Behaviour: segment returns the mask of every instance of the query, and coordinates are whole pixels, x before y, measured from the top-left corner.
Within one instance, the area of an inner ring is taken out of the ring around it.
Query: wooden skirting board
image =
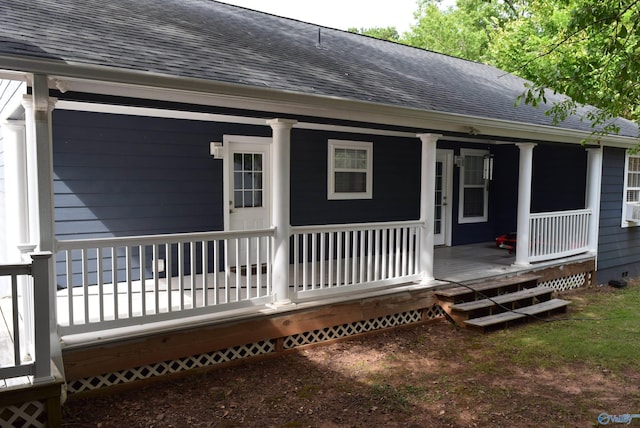
[[[75,380],[126,369],[233,347],[264,340],[277,339],[297,334],[379,317],[432,307],[435,303],[432,290],[422,289],[351,301],[267,316],[263,315],[249,320],[232,322],[184,330],[106,344],[63,350],[63,358],[67,382]]]

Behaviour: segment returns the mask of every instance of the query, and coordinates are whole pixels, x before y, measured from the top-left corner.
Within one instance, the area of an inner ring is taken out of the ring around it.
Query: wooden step
[[[562,312],[566,311],[567,307],[571,302],[563,299],[554,299],[518,309],[515,312],[511,311],[493,315],[471,319],[463,322],[468,326],[483,329],[505,325],[510,322],[520,320],[524,320],[532,316],[539,316],[549,314],[553,312]]]
[[[496,296],[489,299],[483,299],[464,303],[454,304],[449,307],[452,316],[457,320],[456,316],[466,319],[504,312],[510,309],[516,309],[536,303],[535,301],[547,301],[551,299],[551,295],[555,291],[551,288],[542,286],[529,288],[515,292]]]
[[[438,290],[435,294],[440,302],[457,304],[499,295],[519,291],[523,289],[536,287],[540,276],[529,274],[525,274],[515,276],[497,279],[488,280],[483,282],[471,284],[467,286],[457,286],[445,289]]]

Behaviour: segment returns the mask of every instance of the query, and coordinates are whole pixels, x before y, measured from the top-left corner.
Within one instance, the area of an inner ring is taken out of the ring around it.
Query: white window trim
[[[640,226],[640,222],[627,221],[627,193],[629,189],[628,183],[629,163],[629,158],[640,158],[640,155],[630,155],[629,151],[625,151],[624,174],[624,178],[622,198],[622,206],[621,227],[625,228],[629,227],[633,227]]]
[[[372,199],[373,165],[373,143],[369,142],[328,139],[328,168],[327,199],[332,200],[367,199]],[[365,192],[335,192],[335,163],[334,150],[337,148],[366,150],[367,154],[366,187]]]
[[[465,168],[464,164],[460,167],[459,186],[459,195],[458,218],[458,224],[486,222],[488,222],[488,199],[489,201],[488,189],[485,182],[483,186],[484,188],[484,212],[483,216],[469,217],[464,217],[464,192],[465,186],[464,181]],[[460,156],[464,161],[464,157],[469,155],[474,156],[479,156],[483,157],[490,154],[489,150],[467,149],[460,149]]]

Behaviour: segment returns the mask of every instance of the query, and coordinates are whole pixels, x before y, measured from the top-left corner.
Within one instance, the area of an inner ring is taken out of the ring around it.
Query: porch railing
[[[49,271],[48,263],[51,257],[51,253],[32,254],[32,263],[9,265],[0,265],[0,279],[8,281],[10,307],[3,307],[3,315],[8,318],[4,321],[9,329],[9,338],[7,342],[12,344],[10,361],[3,361],[0,370],[0,379],[4,380],[28,376],[32,376],[29,380],[35,383],[50,380],[51,376],[50,331],[49,324],[50,320],[49,289],[48,285]],[[24,306],[33,307],[33,313],[23,310]]]
[[[344,291],[346,286],[351,289],[376,287],[396,284],[420,279],[419,255],[421,222],[399,222],[394,223],[360,224],[296,227],[292,228],[291,248],[293,263],[293,275],[291,279],[297,297],[311,296],[315,294],[325,295],[333,289]]]
[[[62,335],[95,330],[98,325],[100,329],[132,325],[144,322],[177,319],[189,315],[198,315],[245,307],[268,302],[272,293],[271,275],[272,261],[273,229],[262,230],[179,234],[59,241],[56,262],[56,277],[58,289],[58,321]]]
[[[589,225],[591,214],[591,209],[540,213],[530,214],[530,223],[529,261],[533,262],[547,260],[579,254],[589,250]]]

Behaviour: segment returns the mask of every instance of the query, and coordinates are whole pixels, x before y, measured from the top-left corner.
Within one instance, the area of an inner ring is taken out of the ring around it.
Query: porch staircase
[[[539,276],[528,274],[504,278],[494,279],[467,285],[460,285],[439,290],[435,293],[437,300],[446,313],[449,319],[459,326],[484,331],[507,327],[514,324],[533,320],[554,314],[566,312],[569,301],[552,297],[554,290],[548,287],[538,285]]]

